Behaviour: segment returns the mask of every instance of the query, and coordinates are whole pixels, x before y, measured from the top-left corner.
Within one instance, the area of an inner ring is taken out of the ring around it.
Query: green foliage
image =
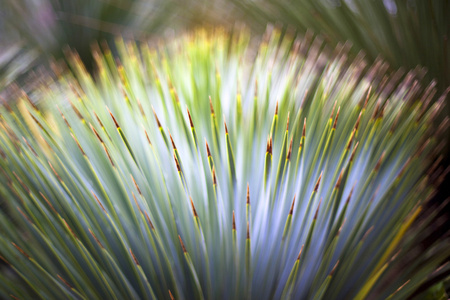
[[[402,299],[412,294],[446,258],[450,240],[444,238],[428,246],[407,265],[403,265],[433,217],[420,215],[424,205],[434,191],[431,182],[436,176],[433,160],[444,124],[437,131],[431,125],[445,98],[433,103],[434,86],[421,90],[413,71],[403,78],[397,73],[388,73],[382,61],[369,65],[360,57],[348,62],[346,48],[329,51],[320,40],[283,38],[277,31],[267,33],[260,45],[250,45],[250,35],[241,32],[231,35],[218,30],[209,33],[200,31],[155,47],[117,41],[120,58],[115,60],[108,48],[93,47],[98,73],[95,79],[89,76],[76,53],[69,54],[70,70],[55,67],[57,80],[48,79],[29,96],[23,94],[15,105],[1,107],[0,157],[0,191],[8,204],[10,217],[0,217],[0,255],[28,289],[1,273],[0,292],[4,297],[60,299],[132,299],[145,298],[206,299],[281,298],[342,299],[374,297]]]
[[[33,48],[57,54],[66,43],[77,49],[85,63],[90,60],[90,43],[96,40],[105,39],[111,40],[116,35],[128,35],[140,40],[168,29],[178,30],[198,26],[222,25],[231,26],[237,21],[242,22],[258,32],[263,32],[268,23],[276,23],[289,27],[302,34],[310,30],[323,36],[330,45],[349,41],[353,44],[354,54],[362,49],[371,63],[380,56],[394,68],[415,69],[418,65],[426,68],[420,71],[422,77],[428,71],[428,80],[436,79],[440,90],[445,90],[450,84],[450,49],[448,41],[450,27],[448,13],[450,6],[447,0],[426,1],[414,0],[407,1],[393,0],[376,1],[356,0],[301,0],[297,1],[281,0],[220,0],[216,1],[142,0],[90,0],[72,1],[50,0],[4,0],[3,20],[3,30],[11,29]]]
[[[0,46],[2,38],[6,41],[22,42],[24,48],[38,52],[44,60],[50,56],[58,58],[63,57],[62,49],[67,45],[76,50],[86,66],[90,69],[92,63],[91,48],[91,43],[102,40],[112,42],[117,35],[131,37],[137,40],[145,40],[149,37],[174,29],[179,30],[205,25],[232,24],[235,19],[229,16],[233,7],[232,3],[227,1],[220,1],[214,2],[193,0],[189,1],[169,0],[86,0],[69,1],[63,0],[2,0],[2,11],[0,11],[0,29],[3,35],[0,39]],[[223,22],[219,22],[224,15],[228,15]],[[21,61],[24,65],[26,61]]]
[[[36,51],[30,50],[22,50],[23,44],[19,42],[17,43],[9,44],[8,46],[3,48],[0,44],[0,49],[5,49],[0,54],[0,92],[7,86],[17,79],[17,77],[26,72],[33,64],[36,60],[39,55]]]
[[[421,71],[423,77],[426,71],[428,80],[436,79],[441,91],[445,90],[450,84],[450,48],[448,44],[450,25],[448,15],[450,8],[449,1],[444,0],[430,1],[413,0],[409,1],[393,0],[376,1],[356,0],[301,0],[297,1],[281,0],[267,0],[261,1],[245,0],[243,1],[232,1],[246,12],[254,22],[266,26],[267,22],[278,22],[284,25],[288,25],[300,32],[312,31],[323,36],[329,44],[344,43],[348,41],[352,44],[355,52],[364,51],[367,57],[371,62],[380,56],[394,68],[403,67],[409,69],[425,67]]]
[[[448,296],[445,290],[444,285],[443,283],[439,283],[432,287],[427,291],[423,297],[423,299],[430,300],[437,299],[441,300],[445,300],[448,299]]]

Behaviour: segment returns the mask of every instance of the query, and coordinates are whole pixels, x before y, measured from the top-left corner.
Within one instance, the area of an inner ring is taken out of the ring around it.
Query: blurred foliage
[[[5,49],[2,51],[0,51],[0,92],[2,88],[8,85],[20,75],[27,71],[29,68],[35,61],[38,56],[38,52],[34,50],[22,50],[23,43],[17,42],[10,45],[2,47],[0,44],[0,49]]]
[[[348,41],[352,42],[354,51],[363,50],[371,61],[380,56],[395,68],[404,67],[408,69],[413,69],[418,65],[426,67],[429,73],[429,78],[436,78],[442,90],[450,84],[449,72],[450,68],[450,48],[448,47],[450,2],[446,0],[435,1],[395,0],[374,1],[358,0],[341,1],[337,0],[318,1],[304,0],[291,1],[287,0],[269,0],[261,1],[246,0],[234,2],[244,10],[253,16],[250,18],[264,25],[268,22],[279,22],[293,26],[297,30],[304,32],[309,29],[320,34],[331,44]]]
[[[438,300],[447,300],[448,298],[448,296],[445,290],[444,284],[441,282],[442,283],[437,284],[429,289],[425,294],[424,292],[423,299],[426,300],[433,300],[437,299]]]
[[[340,1],[336,0],[322,0],[318,1],[306,0],[217,0],[213,1],[197,0],[88,0],[74,1],[52,0],[1,0],[3,9],[2,18],[4,19],[1,30],[8,35],[12,32],[31,45],[47,53],[60,53],[60,49],[67,44],[77,50],[85,63],[91,64],[90,49],[91,42],[101,39],[110,39],[118,35],[130,36],[136,39],[146,39],[149,35],[161,32],[169,28],[183,30],[198,26],[216,25],[231,26],[236,22],[243,22],[258,33],[262,33],[269,22],[289,26],[303,34],[309,29],[322,35],[331,46],[341,42],[351,41],[355,52],[363,50],[371,61],[380,56],[394,68],[404,67],[412,70],[418,65],[426,67],[429,72],[428,79],[436,78],[441,91],[450,84],[450,49],[447,44],[450,26],[448,15],[450,9],[449,0],[424,1],[412,0],[405,1],[397,0],[371,1],[359,0]]]
[[[230,24],[233,17],[229,16],[221,22],[219,17],[227,13],[232,7],[231,2],[217,1],[142,0],[92,0],[69,1],[59,0],[0,0],[2,10],[0,14],[1,20],[0,27],[4,41],[25,41],[24,48],[38,50],[45,57],[51,55],[57,58],[62,56],[62,49],[67,45],[77,51],[88,68],[92,67],[91,43],[100,40],[106,40],[110,42],[117,36],[124,36],[138,40],[147,40],[150,35],[159,34],[170,29],[185,29],[201,25],[223,25]]]

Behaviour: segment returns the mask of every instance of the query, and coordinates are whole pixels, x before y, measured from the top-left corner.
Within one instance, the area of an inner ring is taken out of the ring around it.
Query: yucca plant
[[[89,76],[75,52],[69,54],[70,67],[55,66],[54,81],[50,75],[39,89],[1,107],[1,192],[9,209],[0,219],[0,256],[16,277],[1,273],[0,295],[17,299],[140,299],[351,299],[380,298],[401,299],[413,295],[418,286],[448,271],[448,237],[429,244],[420,254],[412,252],[434,215],[420,216],[423,205],[434,192],[432,183],[437,177],[433,160],[445,122],[436,130],[430,126],[445,97],[432,104],[433,86],[422,90],[412,71],[404,77],[389,72],[381,60],[369,67],[360,56],[348,61],[345,46],[330,52],[320,40],[283,38],[278,31],[267,33],[259,44],[252,41],[247,33],[239,30],[230,35],[221,29],[210,32],[200,31],[153,47],[117,40],[120,57],[115,59],[106,45],[93,47],[97,66],[96,78]]]

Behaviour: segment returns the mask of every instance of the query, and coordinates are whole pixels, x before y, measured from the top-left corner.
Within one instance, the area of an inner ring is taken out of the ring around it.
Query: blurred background
[[[345,43],[352,44],[350,56],[363,52],[369,64],[378,59],[384,60],[392,72],[402,69],[404,74],[413,69],[417,78],[422,80],[424,89],[430,82],[436,86],[435,102],[443,93],[446,106],[442,109],[438,123],[447,119],[450,111],[448,92],[450,85],[450,46],[448,40],[450,28],[450,0],[240,0],[0,0],[0,94],[3,99],[10,99],[15,82],[26,90],[31,90],[42,69],[47,68],[52,60],[64,60],[64,49],[70,48],[77,51],[89,71],[95,72],[91,50],[92,43],[106,41],[112,47],[116,36],[145,41],[166,35],[174,35],[199,27],[221,26],[233,31],[245,26],[256,36],[261,36],[269,24],[279,27],[284,32],[301,35],[320,35],[330,47]],[[447,188],[450,184],[448,175],[430,206],[431,210],[449,197]],[[444,142],[442,168],[449,169],[449,134]],[[435,230],[430,240],[449,233],[448,221]]]
[[[421,71],[428,82],[435,78],[440,92],[450,86],[450,49],[448,44],[450,8],[450,1],[446,0],[290,0],[0,0],[0,88],[4,87],[18,76],[52,56],[56,58],[62,57],[62,49],[67,45],[76,50],[89,69],[91,65],[90,45],[94,41],[105,40],[109,42],[119,35],[139,40],[145,40],[153,36],[163,34],[171,30],[177,32],[201,26],[221,26],[231,28],[238,24],[244,24],[256,34],[261,34],[269,23],[302,34],[309,30],[316,34],[320,34],[331,47],[347,41],[351,42],[354,55],[363,49],[368,61],[374,61],[378,56],[388,62],[393,70],[402,67],[408,70],[420,66],[426,68]]]

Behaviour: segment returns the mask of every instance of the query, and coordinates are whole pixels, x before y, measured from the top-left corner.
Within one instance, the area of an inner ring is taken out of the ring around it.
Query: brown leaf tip
[[[305,137],[306,131],[306,118],[304,118],[304,122],[303,126],[302,137]]]
[[[72,128],[71,127],[67,120],[62,112],[57,105],[57,108],[61,116],[65,123],[68,127],[68,128]]]
[[[214,166],[212,170],[213,185],[216,185],[217,183],[216,174]]]
[[[250,239],[250,235],[249,222],[247,222],[247,232],[246,239],[250,240],[248,239]]]
[[[30,224],[34,224],[28,216],[18,207],[16,207],[17,209],[20,213]]]
[[[180,100],[177,92],[175,88],[172,86],[171,90],[172,90],[176,101],[179,105],[180,101]],[[172,84],[171,81],[170,84]]]
[[[104,127],[104,126],[100,119],[98,115],[94,112],[95,118],[96,116],[97,121],[100,125],[103,129]]]
[[[372,88],[372,85],[370,85],[368,90],[367,93],[364,104],[364,108],[366,107],[369,99]]]
[[[350,159],[351,163],[353,161],[356,151],[357,148],[359,144],[359,142],[357,142],[353,150],[352,151]]]
[[[352,144],[356,130],[357,129],[353,129],[348,143],[346,149],[347,151],[351,149],[350,148]]]
[[[0,254],[0,260],[1,260],[6,263],[6,264],[11,266],[11,263],[2,256]]]
[[[107,213],[104,207],[93,191],[90,192],[93,194],[93,195],[95,199],[101,208],[105,213]]]
[[[161,128],[162,127],[160,122],[158,118],[155,110],[153,106],[152,105],[152,110],[156,121],[157,123],[158,128]]]
[[[324,171],[322,171],[316,183],[314,190],[314,192],[317,192],[320,184],[321,179],[323,172]]]
[[[131,173],[130,176],[139,194],[142,195],[142,193],[133,176],[132,175]]]
[[[398,178],[402,177],[404,173],[408,167],[411,162],[411,157],[408,157],[408,158],[403,166],[400,171],[397,177]]]
[[[291,215],[292,217],[293,213],[295,202],[296,197],[294,196],[291,206],[289,213],[289,215]]]
[[[385,155],[385,151],[383,151],[383,152],[375,167],[374,171],[377,172],[378,172],[380,168]]]
[[[269,138],[269,152],[272,156],[273,148],[273,141],[271,135]]]
[[[181,172],[181,168],[175,154],[173,155],[176,165],[177,171],[180,172]]]
[[[250,205],[250,194],[249,187],[249,183],[247,183],[247,187],[246,200],[246,204],[249,205]]]
[[[298,255],[297,260],[298,262],[300,260],[301,256],[304,246],[304,244],[303,244],[300,250]]]
[[[339,105],[337,112],[335,120],[333,125],[333,129],[336,129],[336,127],[340,111],[340,107]]]
[[[105,144],[102,144],[104,150],[107,155],[108,158],[113,168],[114,167],[115,167],[114,163],[110,155],[108,150],[107,149]]]
[[[388,99],[382,107],[381,107],[378,117],[378,119],[382,119],[384,116],[386,107],[387,107],[389,103]]]
[[[211,154],[209,146],[205,138],[206,149],[207,151],[207,156],[210,157],[211,157]]]
[[[317,220],[318,215],[321,204],[322,198],[321,198],[318,205],[317,209],[314,216],[314,220]]]
[[[148,134],[146,130],[144,128],[145,135],[148,142],[151,147],[152,145],[152,144]]]
[[[21,300],[21,299],[12,294],[9,294],[10,297],[15,300]]]
[[[33,114],[29,113],[29,114],[36,124],[43,130],[45,130],[41,123],[39,122]]]
[[[148,222],[151,229],[154,230],[154,226],[146,211],[144,211],[144,214],[147,220],[147,222]]]
[[[190,196],[190,201],[194,217],[197,218],[198,218],[198,215],[195,208],[192,198]]]
[[[353,185],[352,189],[351,189],[346,201],[346,205],[347,204],[349,203],[353,193],[355,185]]]
[[[7,100],[0,96],[1,104],[1,105],[7,109],[9,113],[13,113],[13,110],[12,109],[8,104]]]
[[[234,210],[233,209],[232,216],[232,229],[235,230],[236,230],[235,214]]]
[[[394,254],[390,259],[388,263],[392,263],[399,255],[402,251],[402,249],[399,250],[395,253]]]
[[[271,143],[270,135],[267,140],[266,153],[268,153],[272,154]]]
[[[374,226],[371,226],[366,232],[362,238],[362,241],[364,241],[374,228]]]
[[[278,115],[278,101],[276,102],[275,115]]]
[[[172,144],[173,150],[176,150],[177,149],[171,134],[169,130],[168,129],[169,136]]]
[[[187,107],[187,112],[191,128],[194,128],[194,126],[190,112],[188,108]]]
[[[84,119],[81,113],[80,112],[72,102],[73,101],[68,100],[73,110],[79,119],[82,120]]]
[[[211,114],[214,114],[214,110],[211,98],[211,96],[209,96],[210,108]]]
[[[408,279],[405,283],[396,290],[392,295],[395,295],[397,293],[407,285],[410,281],[410,279]]]
[[[28,194],[32,193],[31,192],[29,188],[28,189],[27,185],[25,185],[18,175],[15,172],[15,171],[12,172],[16,178]]]
[[[182,249],[184,253],[187,253],[187,251],[184,244],[183,243],[182,239],[181,239],[180,235],[178,235]]]
[[[336,190],[340,188],[341,183],[343,175],[344,169],[342,169],[340,173],[337,181],[335,187]]]
[[[55,214],[58,214],[56,210],[53,206],[45,196],[42,192],[39,192],[39,193],[41,196],[46,202]]]
[[[132,251],[130,247],[129,249],[130,253],[136,265],[140,266],[140,265],[136,257]]]
[[[378,186],[375,192],[372,196],[370,200],[369,199],[369,203],[373,203],[374,200],[377,195],[378,191],[380,187],[381,186]]]
[[[224,121],[225,133],[228,134],[228,130],[227,125],[225,120]],[[224,118],[225,119],[225,115]]]
[[[78,239],[77,235],[75,233],[71,227],[69,225],[65,219],[62,219],[66,226],[69,230],[72,235],[73,235],[75,239]]]
[[[112,113],[109,109],[107,106],[107,108],[109,113],[116,127],[116,128],[120,128],[120,127],[116,119]]]
[[[49,160],[48,163],[56,177],[57,177],[58,181],[62,182],[62,179],[61,178],[54,168],[50,162]],[[14,171],[13,174],[15,174]]]
[[[29,259],[30,259],[30,257],[23,249],[18,246],[13,242],[11,242],[14,247],[26,257]]]
[[[290,160],[291,155],[292,151],[293,143],[293,137],[291,137],[290,144],[287,155],[287,160]]]
[[[94,239],[101,248],[104,249],[104,246],[102,244],[91,230],[91,229],[88,228],[88,229],[90,233],[93,237]]]
[[[338,266],[339,262],[339,260],[338,260],[333,268],[330,273],[329,276],[333,276]]]
[[[289,129],[289,124],[290,116],[290,112],[288,112],[287,117],[286,131],[290,130]]]
[[[175,299],[170,290],[171,289],[168,290],[169,294],[171,300],[175,300]]]
[[[68,287],[70,288],[68,289],[73,289],[73,286],[71,285],[63,278],[58,274],[57,273],[57,277]]]
[[[145,117],[145,113],[142,105],[140,101],[138,100],[140,99],[136,99],[141,115]]]
[[[103,144],[104,143],[102,139],[98,133],[92,125],[90,122],[89,125],[91,129],[94,133],[97,138],[100,142],[101,143]]]
[[[72,133],[70,133],[72,137],[76,143],[81,152],[83,156],[86,156],[86,154],[81,146],[78,141]]]
[[[333,119],[333,116],[335,108],[337,104],[337,101],[334,102],[336,103],[334,103],[330,117],[330,119]]]
[[[346,221],[346,219],[344,219],[341,225],[338,230],[338,231],[336,235],[338,237],[340,235]]]

